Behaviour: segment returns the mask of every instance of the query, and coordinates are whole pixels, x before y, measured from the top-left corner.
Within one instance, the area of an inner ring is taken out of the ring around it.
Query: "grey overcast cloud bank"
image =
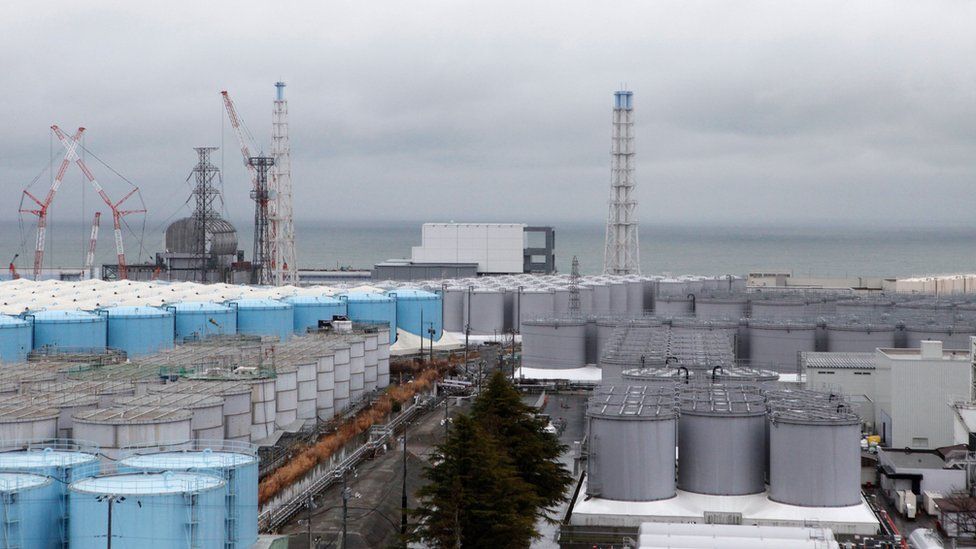
[[[15,2],[7,5],[0,26],[0,114],[0,183],[5,194],[0,219],[15,219],[19,191],[49,164],[51,124],[88,127],[87,147],[141,187],[153,221],[176,214],[190,190],[184,181],[195,161],[193,146],[223,144],[227,209],[233,219],[247,219],[252,209],[238,147],[224,117],[218,91],[228,89],[258,143],[268,148],[274,81],[288,82],[296,218],[303,221],[386,220],[600,222],[605,216],[609,174],[609,133],[611,92],[623,83],[635,92],[640,216],[642,223],[878,223],[947,224],[971,222],[976,159],[976,2],[941,2],[510,2],[496,0],[481,2]],[[54,215],[80,220],[81,173],[71,168]],[[97,163],[94,169],[113,195],[121,195],[123,182]],[[90,213],[96,199],[89,189],[85,199]],[[33,188],[46,193],[47,174]]]

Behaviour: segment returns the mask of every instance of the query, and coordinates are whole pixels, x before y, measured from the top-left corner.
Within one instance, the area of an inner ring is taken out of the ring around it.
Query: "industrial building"
[[[410,260],[391,260],[374,265],[372,280],[419,280],[445,278],[462,278],[483,275],[514,274],[521,273],[552,274],[555,270],[555,233],[552,227],[539,227],[516,223],[425,223],[422,227],[422,244],[412,248]]]

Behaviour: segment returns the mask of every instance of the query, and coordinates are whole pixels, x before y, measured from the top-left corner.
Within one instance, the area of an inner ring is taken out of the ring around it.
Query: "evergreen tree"
[[[507,455],[491,437],[469,415],[461,414],[456,417],[451,431],[445,441],[437,447],[432,464],[425,473],[429,483],[417,492],[421,505],[413,514],[421,520],[412,537],[432,547],[445,549],[468,548],[528,548],[532,539],[538,537],[533,515],[520,512],[537,504],[537,499],[531,486],[523,482]]]
[[[567,448],[559,442],[556,435],[544,431],[545,421],[536,417],[532,408],[523,402],[519,393],[502,372],[496,371],[479,397],[475,400],[472,415],[482,428],[495,438],[501,447],[506,450],[520,477],[534,489],[539,504],[529,511],[536,517],[552,521],[556,505],[566,499],[566,492],[574,480],[569,470],[559,461],[559,457]]]

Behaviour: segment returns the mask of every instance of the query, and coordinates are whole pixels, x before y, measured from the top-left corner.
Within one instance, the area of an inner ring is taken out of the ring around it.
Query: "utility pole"
[[[407,523],[407,509],[408,505],[407,488],[407,433],[409,422],[405,422],[403,430],[403,450],[402,473],[403,477],[402,482],[401,516],[400,535],[406,545]]]
[[[423,328],[424,324],[423,313],[423,309],[421,306],[420,315],[420,356],[422,360],[424,354],[423,347],[424,340],[423,335],[424,330]]]
[[[113,495],[104,495],[96,497],[96,501],[101,502],[107,502],[108,507],[107,520],[107,549],[111,549],[113,535],[112,531],[113,511],[113,504],[116,502],[121,503],[125,501],[126,497],[112,494]]]
[[[348,471],[344,468],[339,471],[342,476],[342,497],[343,503],[342,526],[342,549],[346,549],[348,542],[348,533],[347,529],[348,521],[348,500],[350,496],[350,491],[347,486],[346,473]]]
[[[434,357],[434,353],[433,346],[434,342],[435,330],[431,321],[428,331],[430,338],[430,361],[433,365]]]
[[[449,396],[444,394],[445,414],[444,418],[445,436],[445,440],[449,433],[449,424],[450,420],[449,415]]]
[[[307,541],[309,549],[314,549],[312,533],[312,511],[314,503],[313,499],[313,495],[309,493],[307,504]]]

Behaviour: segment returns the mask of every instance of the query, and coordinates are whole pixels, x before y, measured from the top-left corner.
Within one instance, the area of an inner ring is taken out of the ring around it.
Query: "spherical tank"
[[[220,335],[231,335],[237,333],[236,311],[231,307],[211,302],[181,302],[168,307],[174,313],[175,321],[175,341],[180,342],[204,339],[211,336]]]
[[[673,391],[653,391],[642,388],[645,392],[622,394],[602,394],[591,397],[586,413],[589,437],[589,456],[587,462],[587,495],[611,500],[634,501],[650,501],[670,498],[675,495],[675,451],[676,417]]]
[[[293,320],[294,332],[298,334],[305,333],[310,329],[317,329],[320,321],[332,321],[335,316],[346,316],[346,302],[329,296],[303,295],[285,297],[282,301],[291,304],[294,309],[294,316]]]
[[[525,321],[522,326],[522,365],[531,368],[556,369],[568,369],[584,367],[586,363],[586,323],[582,320],[570,320],[539,320]]]
[[[681,397],[681,412],[678,423],[678,487],[689,492],[714,495],[743,495],[763,492],[765,488],[764,473],[765,452],[764,427],[766,411],[762,396],[756,391],[741,390],[735,387],[715,387],[701,390],[683,391]]]
[[[70,510],[72,518],[70,522],[70,548],[75,549],[103,549],[106,545],[109,504],[112,508],[112,532],[113,548],[170,549],[176,547],[192,547],[202,549],[223,549],[225,545],[225,481],[214,475],[201,473],[165,472],[161,473],[130,473],[84,479],[71,485]]]
[[[40,311],[29,316],[33,321],[33,348],[51,347],[65,349],[85,349],[100,350],[106,348],[107,332],[106,328],[107,317],[77,310],[52,310],[50,311]]]
[[[173,347],[174,339],[174,313],[168,310],[143,306],[126,306],[109,308],[104,310],[108,317],[108,328],[107,345],[112,348],[121,350],[126,352],[128,356],[140,356],[152,354]]]
[[[280,341],[286,341],[294,331],[294,309],[291,304],[269,299],[239,299],[231,302],[237,309],[237,328],[239,333],[243,334],[265,336],[277,336]]]
[[[390,344],[396,340],[397,310],[394,298],[381,294],[362,292],[351,292],[344,295],[346,300],[347,310],[347,315],[352,321],[387,324],[390,330]]]
[[[440,339],[443,328],[443,305],[441,295],[421,290],[402,288],[387,294],[396,299],[396,316],[397,328],[425,338],[430,338],[429,330],[433,329],[435,341]]]
[[[21,319],[0,314],[0,362],[14,363],[24,361],[32,346],[32,327],[30,323]]]
[[[812,507],[836,507],[856,505],[861,502],[860,485],[860,420],[856,414],[825,407],[794,410],[779,410],[772,413],[770,425],[770,499],[784,504]]]

